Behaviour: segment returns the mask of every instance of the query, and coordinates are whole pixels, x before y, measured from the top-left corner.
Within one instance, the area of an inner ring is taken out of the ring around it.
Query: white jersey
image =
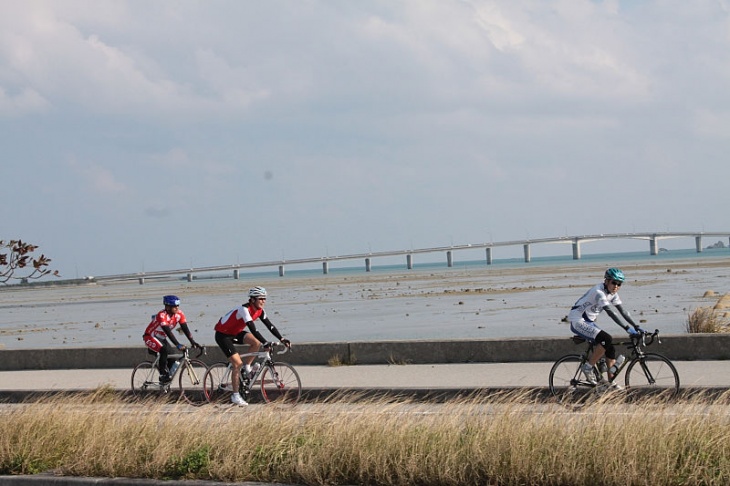
[[[603,282],[594,286],[579,299],[571,309],[568,318],[570,322],[576,322],[584,319],[593,322],[603,310],[604,307],[611,305],[615,306],[622,304],[618,293],[613,294],[607,293]]]

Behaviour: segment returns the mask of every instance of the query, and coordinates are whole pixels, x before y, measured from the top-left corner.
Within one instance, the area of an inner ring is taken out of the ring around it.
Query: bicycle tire
[[[159,370],[153,366],[152,362],[147,361],[137,364],[133,370],[131,377],[131,387],[133,396],[138,399],[144,399],[153,395],[159,395],[163,389],[159,382]]]
[[[232,391],[232,384],[228,367],[228,363],[220,362],[210,365],[205,373],[203,380],[203,391],[205,398],[208,403],[215,404],[230,403],[230,399]],[[243,390],[243,384],[239,381],[239,390]]]
[[[580,368],[585,359],[580,355],[572,354],[559,358],[553,365],[550,371],[549,378],[549,388],[552,395],[561,402],[574,402],[583,400],[596,386],[583,379],[582,372]],[[597,373],[594,366],[594,374]],[[598,380],[599,376],[594,377]]]
[[[199,406],[208,403],[203,388],[205,374],[209,368],[203,361],[196,359],[189,359],[188,363],[184,361],[178,373],[179,377],[180,398],[190,404],[195,406]]]
[[[652,353],[646,353],[642,357],[633,359],[626,369],[625,379],[625,383],[627,390],[638,391],[651,394],[667,394],[671,397],[679,393],[680,383],[679,376],[676,368],[670,360],[663,355]]]
[[[282,362],[276,362],[265,367],[261,374],[260,381],[261,392],[263,399],[266,403],[271,403],[289,405],[294,405],[300,400],[302,389],[300,377],[292,365]]]

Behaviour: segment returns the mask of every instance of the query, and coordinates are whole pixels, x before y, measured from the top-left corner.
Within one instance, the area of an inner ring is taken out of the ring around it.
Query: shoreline
[[[629,279],[620,292],[624,304],[645,328],[659,328],[663,334],[682,333],[689,310],[714,304],[718,297],[730,291],[730,257],[703,257],[672,260],[580,261],[557,265],[493,267],[488,265],[467,267],[338,273],[290,277],[251,278],[183,281],[95,283],[81,286],[25,287],[0,291],[0,349],[23,349],[110,346],[143,346],[141,336],[151,314],[161,309],[161,295],[172,293],[181,296],[182,306],[197,341],[215,348],[212,327],[220,316],[245,300],[246,290],[253,285],[263,285],[270,291],[266,311],[279,330],[294,342],[373,341],[413,339],[467,339],[569,336],[570,330],[561,320],[582,292],[601,280],[606,266],[620,266]],[[598,322],[610,333],[622,331],[605,317]],[[705,297],[706,291],[715,291],[716,297]]]

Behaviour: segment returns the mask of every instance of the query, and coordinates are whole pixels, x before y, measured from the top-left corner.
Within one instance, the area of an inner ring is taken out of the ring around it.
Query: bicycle
[[[294,405],[300,400],[302,388],[300,377],[292,365],[284,362],[274,361],[273,355],[286,353],[290,349],[278,342],[274,342],[260,351],[241,354],[241,358],[256,356],[252,368],[258,363],[259,367],[254,371],[252,376],[248,376],[242,367],[239,379],[239,392],[245,401],[249,402],[253,388],[259,382],[261,395],[265,403],[272,403]],[[220,362],[210,365],[203,379],[203,389],[205,397],[209,403],[217,404],[230,403],[232,388],[232,364],[224,362]],[[279,353],[276,348],[284,348]]]
[[[584,398],[591,393],[619,389],[617,379],[625,368],[625,387],[627,391],[639,391],[646,394],[665,394],[673,398],[679,391],[680,383],[678,372],[672,362],[661,354],[643,352],[644,348],[656,341],[661,344],[658,329],[651,333],[641,330],[638,334],[630,335],[630,341],[617,343],[616,346],[626,346],[631,354],[618,368],[612,379],[605,378],[597,366],[592,367],[595,384],[585,378],[581,368],[593,351],[596,344],[589,342],[586,350],[581,354],[568,354],[558,359],[552,367],[549,376],[549,391],[560,401],[566,401]],[[578,336],[572,336],[574,344],[581,344],[588,341]]]
[[[182,355],[170,356],[168,358],[178,358],[176,362],[179,366],[173,366],[170,375],[170,382],[160,383],[159,364],[159,353],[155,353],[157,358],[153,361],[144,361],[135,366],[131,378],[132,393],[136,398],[141,399],[168,394],[171,389],[174,378],[178,375],[178,384],[180,392],[178,398],[184,400],[188,403],[197,406],[205,404],[206,400],[203,391],[203,378],[208,367],[203,361],[197,359],[206,352],[205,347],[201,346],[195,358],[190,358],[188,348],[183,349]]]

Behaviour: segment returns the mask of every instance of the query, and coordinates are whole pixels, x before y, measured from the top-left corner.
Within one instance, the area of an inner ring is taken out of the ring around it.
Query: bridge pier
[[[696,249],[697,253],[701,253],[702,251],[702,237],[703,236],[699,235],[695,237]]]
[[[452,251],[450,250],[448,251],[447,252],[447,267],[452,267],[453,265]]]
[[[529,243],[523,245],[524,255],[525,262],[528,263],[531,261],[531,256],[530,247]]]
[[[280,278],[281,276],[282,278],[285,274],[285,270],[284,265],[279,265],[278,270]]]
[[[572,244],[572,252],[573,258],[574,260],[578,260],[581,258],[580,241],[577,239],[575,239]]]
[[[240,270],[238,269],[234,269],[233,272],[233,278],[237,280],[240,276]]]
[[[193,280],[193,275],[192,273],[188,273],[187,276],[187,280],[188,282],[192,282]]]
[[[486,261],[487,265],[491,265],[492,263],[492,249],[493,248],[490,247],[486,248]]]
[[[656,235],[653,235],[650,239],[650,255],[657,255],[658,253],[658,241]]]
[[[407,269],[409,269],[409,270],[413,268],[413,261],[412,254],[407,254],[406,257]]]
[[[365,266],[366,272],[370,272],[371,270],[371,260],[370,258],[366,258],[365,261]]]
[[[139,284],[142,285],[146,282],[145,281],[144,277],[140,277],[139,280]]]
[[[328,262],[326,261],[324,261],[322,265],[323,267],[323,274],[328,274]]]

